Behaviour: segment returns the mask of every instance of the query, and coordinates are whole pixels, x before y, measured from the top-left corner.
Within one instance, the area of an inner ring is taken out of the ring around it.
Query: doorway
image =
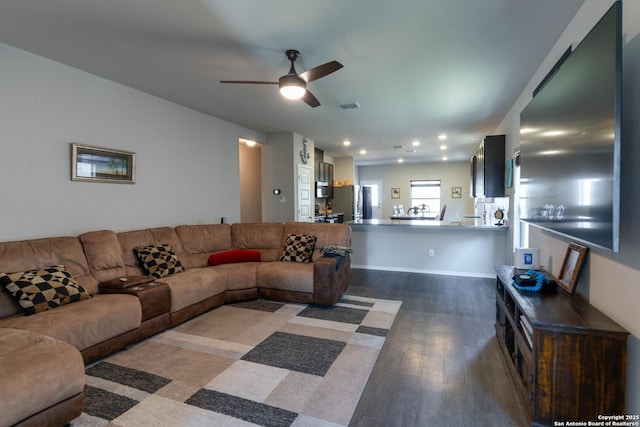
[[[381,195],[382,181],[378,180],[361,180],[359,184],[363,187],[369,187],[371,190],[371,209],[372,219],[381,219],[381,203],[382,205]]]
[[[261,181],[262,170],[261,167],[261,144],[241,138],[239,138],[239,176],[240,198],[240,222],[249,223],[257,223],[262,222],[262,204]]]

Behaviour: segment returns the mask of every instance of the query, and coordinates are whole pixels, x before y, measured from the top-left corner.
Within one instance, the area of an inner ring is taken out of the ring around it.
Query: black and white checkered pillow
[[[280,260],[285,261],[307,263],[311,262],[313,253],[317,240],[316,236],[290,234],[285,239],[283,245],[283,251]]]
[[[30,315],[81,300],[90,298],[89,293],[72,278],[70,274],[62,264],[48,267],[21,272],[9,273],[0,273],[0,282],[20,305],[24,311],[25,315]]]
[[[143,247],[134,247],[133,251],[146,274],[154,277],[159,278],[184,271],[184,268],[176,254],[175,254],[171,245],[164,244],[162,245],[151,245]]]

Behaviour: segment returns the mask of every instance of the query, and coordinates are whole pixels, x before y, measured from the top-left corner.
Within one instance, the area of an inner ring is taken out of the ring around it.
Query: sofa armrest
[[[335,257],[327,256],[320,257],[313,262],[314,266],[314,291],[313,300],[314,304],[329,306],[335,304],[345,292],[350,280],[350,255],[348,254],[341,260]]]

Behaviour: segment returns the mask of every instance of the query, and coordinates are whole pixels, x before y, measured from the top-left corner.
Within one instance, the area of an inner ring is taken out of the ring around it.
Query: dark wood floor
[[[460,426],[525,426],[530,424],[525,415],[525,410],[517,396],[495,336],[495,280],[353,269],[348,294],[404,301],[350,424],[359,427]]]

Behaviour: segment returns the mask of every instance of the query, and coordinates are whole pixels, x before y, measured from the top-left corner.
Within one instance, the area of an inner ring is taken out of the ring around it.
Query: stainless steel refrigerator
[[[372,196],[371,187],[365,186],[361,186],[360,195],[360,200],[362,216],[362,219],[372,219],[373,206],[372,205]]]
[[[333,212],[340,213],[344,213],[344,221],[350,221],[356,218],[354,214],[358,212],[357,203],[357,186],[349,185],[347,186],[334,186],[333,191],[333,197],[331,200]]]

